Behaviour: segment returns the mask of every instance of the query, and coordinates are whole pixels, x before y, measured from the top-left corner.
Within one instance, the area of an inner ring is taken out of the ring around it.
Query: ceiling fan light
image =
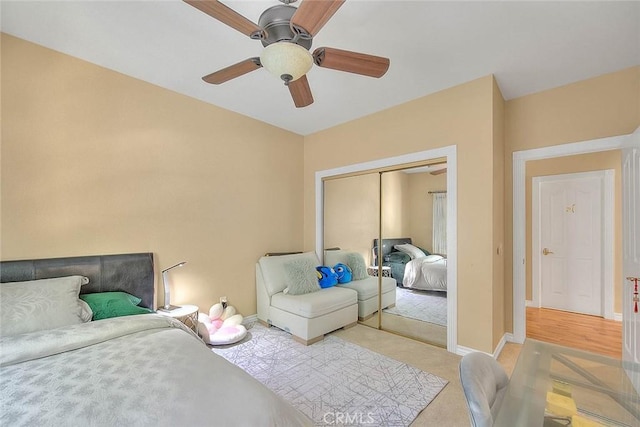
[[[260,61],[263,67],[276,76],[286,81],[295,81],[307,73],[311,68],[313,64],[313,58],[310,52],[303,47],[291,42],[282,41],[268,45],[263,51],[260,57]]]

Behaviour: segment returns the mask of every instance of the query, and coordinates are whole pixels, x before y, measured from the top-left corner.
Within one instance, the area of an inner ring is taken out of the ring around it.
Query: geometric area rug
[[[238,344],[211,348],[215,352],[240,367],[313,420],[315,425],[408,426],[447,384],[447,380],[369,350],[332,335],[325,336],[323,340],[306,347],[292,339],[291,335],[275,327],[268,328],[256,322],[249,330],[246,338]]]
[[[384,309],[384,312],[435,324],[446,327],[447,325],[447,292],[437,291],[428,291],[408,289],[408,288],[397,287],[396,300],[396,306]]]

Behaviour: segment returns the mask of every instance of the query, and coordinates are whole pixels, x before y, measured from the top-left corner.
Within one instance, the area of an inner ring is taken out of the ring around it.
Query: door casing
[[[447,246],[448,250],[447,289],[447,351],[458,354],[460,350],[457,343],[457,149],[455,145],[361,163],[315,172],[316,239],[316,252],[319,259],[323,259],[324,238],[323,215],[324,206],[323,187],[323,179],[336,176],[409,164],[417,162],[445,157],[447,162],[447,189],[448,193],[447,202]]]
[[[513,269],[512,275],[513,281],[513,333],[509,340],[518,343],[523,343],[526,336],[526,242],[526,202],[525,198],[526,170],[526,161],[536,160],[621,149],[631,146],[631,140],[628,134],[610,137],[527,150],[513,152],[512,156],[513,194],[513,259],[512,263]]]

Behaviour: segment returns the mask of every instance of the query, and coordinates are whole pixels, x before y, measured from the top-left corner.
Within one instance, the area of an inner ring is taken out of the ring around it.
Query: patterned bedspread
[[[80,425],[84,426],[153,425],[249,425],[253,426],[290,425],[294,426],[311,424],[306,417],[239,368],[216,355],[196,336],[179,322],[164,316],[149,314],[109,319],[0,339],[0,425]]]

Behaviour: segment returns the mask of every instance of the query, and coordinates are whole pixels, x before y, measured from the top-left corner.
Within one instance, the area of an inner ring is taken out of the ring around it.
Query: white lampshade
[[[286,81],[289,80],[287,76],[291,76],[290,81],[295,81],[307,73],[311,68],[313,64],[313,58],[310,52],[303,47],[294,43],[284,41],[271,44],[266,47],[261,54],[260,59],[262,66],[271,73]]]
[[[164,306],[158,309],[164,311],[171,311],[181,307],[177,306],[171,305],[170,300],[170,287],[168,277],[168,272],[172,269],[186,265],[186,261],[182,261],[172,266],[162,270],[162,277],[165,297],[164,295]]]

